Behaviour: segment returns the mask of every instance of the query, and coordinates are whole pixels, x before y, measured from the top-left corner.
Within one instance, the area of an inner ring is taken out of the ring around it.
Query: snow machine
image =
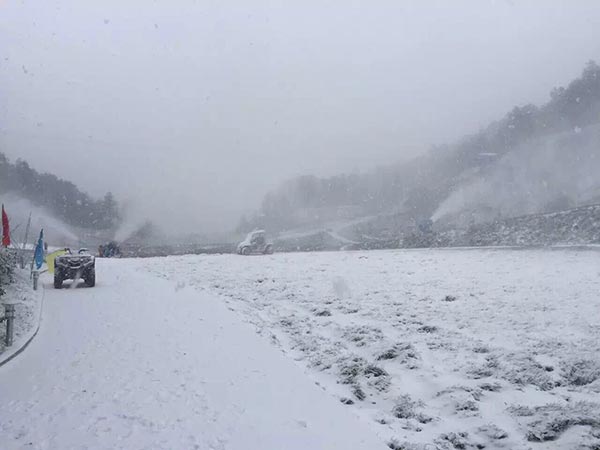
[[[430,219],[423,219],[419,221],[418,221],[417,225],[420,232],[424,234],[429,234],[433,232],[433,221]]]
[[[244,240],[238,244],[237,249],[237,253],[241,255],[260,254],[273,254],[273,244],[266,240],[266,232],[263,230],[254,230],[248,234]]]
[[[121,251],[119,245],[115,241],[111,241],[104,245],[100,245],[98,249],[98,256],[103,257],[114,257],[121,258]]]
[[[71,279],[75,281],[82,278],[87,286],[91,287],[95,286],[95,258],[85,249],[81,249],[77,254],[73,254],[70,249],[65,249],[66,253],[56,257],[54,260],[54,289],[62,289],[63,281],[67,279]]]

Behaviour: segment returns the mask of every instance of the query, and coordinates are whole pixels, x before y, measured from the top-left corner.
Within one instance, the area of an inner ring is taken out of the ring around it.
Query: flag
[[[54,262],[55,262],[55,258],[62,255],[66,253],[66,249],[62,249],[54,251],[46,256],[46,262],[48,270],[49,273],[53,274],[55,269]]]
[[[2,204],[2,245],[3,247],[7,247],[11,244],[10,238],[9,221],[8,216],[4,208],[4,204]]]
[[[39,270],[43,264],[44,260],[44,256],[43,233],[43,229],[41,229],[39,237],[38,242],[35,249],[34,256],[34,261],[37,269]]]

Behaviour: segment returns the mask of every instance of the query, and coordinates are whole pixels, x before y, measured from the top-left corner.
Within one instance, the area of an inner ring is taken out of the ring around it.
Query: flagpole
[[[21,267],[24,268],[25,264],[26,245],[30,228],[32,212],[30,210],[30,212],[26,226],[24,236],[22,247],[20,253]]]
[[[32,212],[30,212],[28,220],[25,231],[25,234],[23,242],[23,250],[27,249],[26,248],[26,245],[30,228]]]

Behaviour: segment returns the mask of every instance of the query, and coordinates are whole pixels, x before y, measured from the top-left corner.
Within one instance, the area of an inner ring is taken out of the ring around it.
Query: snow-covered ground
[[[6,293],[0,301],[0,316],[4,315],[5,311],[3,303],[14,303],[15,313],[13,341],[13,345],[9,347],[5,347],[6,322],[0,323],[0,363],[10,357],[20,349],[35,333],[39,324],[41,309],[43,298],[43,290],[33,291],[29,268],[23,269],[15,268],[14,275],[14,283],[10,284],[6,286]]]
[[[591,449],[600,446],[600,250],[573,249],[537,250],[454,249],[292,254],[252,257],[230,255],[153,258],[138,260],[98,260],[97,287],[53,290],[49,276],[44,279],[44,313],[40,332],[24,353],[0,368],[0,449],[37,449],[347,449],[459,449],[490,448],[523,449]]]
[[[46,450],[93,449],[200,449],[204,450],[357,449],[371,450],[385,447],[368,426],[302,373],[301,369],[265,341],[215,298],[177,283],[162,280],[148,272],[149,268],[161,266],[168,260],[158,258],[143,260],[97,260],[97,287],[54,290],[49,275],[44,277],[45,299],[40,332],[25,351],[0,368],[0,450],[31,449]]]
[[[264,257],[214,256],[171,257],[147,262],[146,268],[180,287],[191,286],[213,298],[217,296],[298,364],[346,408],[359,414],[392,449],[468,449],[472,448],[549,449],[599,448],[600,436],[600,251],[575,249],[532,250],[453,249],[331,253],[279,254]]]

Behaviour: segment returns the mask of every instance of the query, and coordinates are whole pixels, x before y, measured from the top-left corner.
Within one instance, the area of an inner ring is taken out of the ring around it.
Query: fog
[[[11,206],[7,212],[10,216],[12,230],[11,237],[14,245],[20,247],[24,243],[34,246],[37,241],[40,228],[44,230],[44,236],[56,247],[71,245],[75,245],[81,241],[76,231],[51,215],[52,214],[41,207],[35,205],[28,201],[14,194],[2,195],[2,201]],[[27,221],[31,219],[29,231],[27,233]]]
[[[473,211],[477,211],[477,215],[483,215],[479,220],[492,220],[497,217],[507,217],[548,211],[549,207],[555,205],[562,209],[581,204],[596,203],[600,200],[600,186],[597,175],[600,171],[600,126],[596,125],[585,128],[552,135],[529,142],[526,150],[521,145],[501,158],[491,171],[483,176],[474,173],[444,200],[431,218],[434,223],[449,216],[464,215],[464,226],[474,220]]]
[[[326,175],[364,170],[413,157],[435,145],[453,141],[503,115],[515,105],[545,102],[551,89],[577,76],[586,61],[600,56],[600,5],[592,1],[383,1],[273,2],[111,1],[14,2],[0,1],[0,150],[13,159],[26,158],[33,167],[69,179],[96,196],[111,190],[126,207],[127,223],[141,223],[146,216],[167,230],[208,232],[233,227],[242,213],[256,209],[266,191],[289,177],[300,174]]]

